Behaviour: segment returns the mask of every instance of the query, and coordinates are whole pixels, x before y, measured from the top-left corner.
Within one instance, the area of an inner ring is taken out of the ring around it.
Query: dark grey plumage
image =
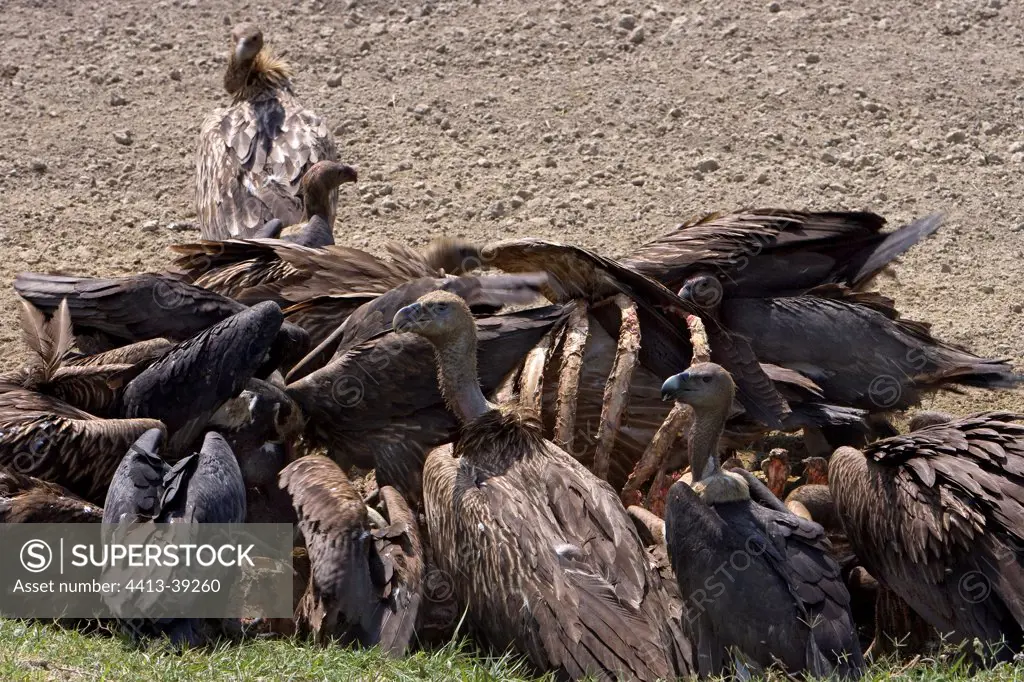
[[[169,434],[167,455],[173,459],[183,456],[206,426],[213,414],[228,400],[238,395],[246,384],[266,362],[284,317],[275,303],[265,302],[241,311],[180,344],[151,365],[127,385],[122,395],[123,415],[130,418],[145,417],[159,419],[167,426]]]
[[[928,324],[901,319],[891,300],[877,294],[854,292],[837,285],[822,286],[795,297],[721,298],[722,287],[717,279],[706,275],[688,280],[681,296],[717,311],[717,317],[726,328],[749,339],[759,360],[801,372],[819,386],[826,402],[877,412],[905,409],[919,402],[924,392],[960,385],[988,388],[1012,388],[1024,381],[1024,376],[1015,373],[1007,360],[983,358],[931,336]]]
[[[702,362],[664,382],[663,396],[689,404],[695,412],[689,447],[695,482],[692,489],[685,481],[677,481],[670,489],[666,505],[665,530],[669,554],[687,608],[686,617],[694,634],[701,676],[722,675],[729,647],[734,647],[761,669],[778,662],[789,672],[825,676],[858,677],[865,667],[850,609],[850,598],[822,527],[790,513],[765,486],[746,470],[721,471],[718,462],[717,446],[733,397],[733,380],[721,366]]]
[[[160,455],[164,444],[163,434],[156,430],[150,430],[141,436],[124,457],[110,485],[104,508],[103,523],[121,525],[109,532],[116,537],[123,529],[133,533],[134,524],[165,523],[235,524],[244,522],[246,514],[245,488],[234,453],[221,435],[215,432],[207,432],[198,453],[188,455],[171,466]],[[175,646],[198,646],[206,640],[202,621],[194,618],[149,618],[121,622],[131,636],[167,636]],[[121,602],[135,597],[123,592],[114,595],[108,600],[115,612]],[[153,578],[152,568],[145,576],[133,575],[130,567],[124,579]],[[195,593],[185,593],[177,598],[189,603],[201,597]]]

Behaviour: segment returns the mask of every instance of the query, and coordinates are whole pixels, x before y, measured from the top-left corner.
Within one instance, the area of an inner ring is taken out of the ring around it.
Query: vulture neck
[[[434,346],[439,369],[439,383],[442,395],[448,407],[456,416],[462,425],[467,425],[497,407],[486,399],[481,389],[477,375],[477,342],[475,328],[471,320],[469,328],[460,331],[444,345]]]
[[[288,68],[281,62],[265,54],[261,51],[251,59],[246,60],[238,59],[232,51],[224,79],[224,86],[226,91],[233,96],[235,102],[248,100],[260,92],[278,89],[290,89]]]
[[[719,463],[718,452],[719,441],[725,425],[731,400],[722,410],[714,409],[695,411],[695,419],[690,432],[689,445],[690,459],[694,482],[693,488],[706,503],[713,504],[750,500],[749,488],[745,480],[736,474],[722,471]]]

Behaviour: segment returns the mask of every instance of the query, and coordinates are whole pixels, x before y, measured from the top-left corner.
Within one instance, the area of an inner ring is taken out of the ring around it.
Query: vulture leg
[[[584,300],[578,300],[575,308],[567,321],[558,386],[556,405],[556,416],[553,440],[558,446],[568,452],[573,452],[575,417],[582,365],[585,349],[589,334],[589,320],[587,306]]]
[[[692,422],[692,411],[689,407],[676,402],[641,456],[622,491],[621,496],[624,504],[635,504],[639,489],[653,475],[657,472],[646,502],[648,509],[654,500],[653,496],[665,486],[665,475],[664,464],[671,449],[680,435],[688,432]],[[693,349],[692,364],[710,361],[710,352],[706,332],[702,321],[697,316],[689,315],[687,321]]]
[[[897,652],[901,658],[921,654],[936,634],[931,626],[909,607],[907,603],[892,591],[879,585],[877,589],[875,611],[875,635],[865,654],[875,659]]]
[[[610,456],[615,443],[627,403],[632,376],[637,363],[637,358],[641,340],[636,304],[621,293],[614,298],[621,311],[621,323],[615,359],[604,391],[601,416],[598,429],[594,465],[594,474],[603,480],[607,479],[610,462]]]
[[[542,406],[543,377],[546,364],[552,348],[554,333],[548,333],[540,341],[527,355],[523,365],[519,381],[520,390],[519,400],[521,409],[532,413],[540,419]]]

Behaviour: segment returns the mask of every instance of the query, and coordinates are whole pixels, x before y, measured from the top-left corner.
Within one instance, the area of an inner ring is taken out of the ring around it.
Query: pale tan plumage
[[[692,654],[689,643],[670,618],[670,600],[659,573],[613,489],[544,437],[531,414],[496,408],[485,401],[476,380],[475,325],[464,300],[447,292],[435,292],[402,309],[395,317],[394,328],[419,333],[434,344],[440,368],[439,380],[446,402],[463,423],[457,442],[436,448],[428,455],[423,474],[425,510],[437,568],[447,576],[479,640],[500,651],[510,646],[542,670],[552,670],[573,680],[589,674],[646,680],[671,678],[692,672]]]
[[[232,31],[231,52],[223,85],[234,100],[228,107],[216,110],[204,120],[199,136],[196,160],[196,208],[203,239],[248,238],[271,219],[278,218],[286,225],[300,223],[303,211],[302,199],[297,195],[301,176],[319,160],[338,160],[335,142],[324,118],[303,107],[293,93],[289,71],[285,65],[264,53],[262,33],[255,26],[243,24]],[[333,225],[337,190],[331,193],[329,223]]]

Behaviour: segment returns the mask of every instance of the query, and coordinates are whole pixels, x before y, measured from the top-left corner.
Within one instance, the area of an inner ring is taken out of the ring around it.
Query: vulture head
[[[230,41],[234,56],[237,61],[248,62],[253,60],[263,47],[264,40],[262,32],[259,27],[251,23],[242,23],[235,26],[231,32]]]
[[[455,294],[443,290],[432,292],[420,298],[414,303],[404,307],[397,312],[393,321],[394,330],[401,332],[414,332],[426,338],[436,347],[450,347],[453,342],[457,342],[467,335],[467,330],[475,330],[475,323],[471,312],[465,301]]]
[[[662,400],[675,400],[689,405],[699,414],[703,412],[716,415],[721,414],[729,415],[735,391],[735,387],[732,377],[723,367],[713,363],[696,363],[686,370],[667,379],[662,385]]]
[[[717,308],[723,300],[724,292],[722,284],[717,277],[709,274],[703,274],[688,278],[678,293],[679,297],[697,306],[702,309],[709,310]]]

